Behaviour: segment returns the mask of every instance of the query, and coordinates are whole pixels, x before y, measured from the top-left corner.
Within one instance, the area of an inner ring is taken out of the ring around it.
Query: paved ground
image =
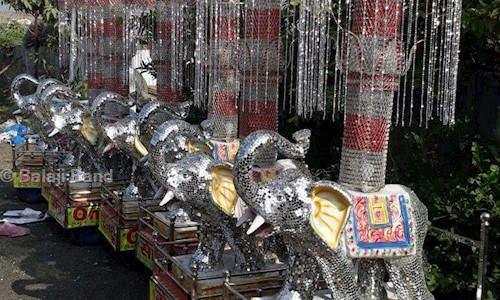
[[[114,252],[104,241],[92,246],[82,246],[71,243],[69,237],[54,220],[25,226],[31,230],[31,235],[14,239],[0,236],[0,299],[4,300],[25,299],[104,299],[108,300],[121,299],[147,299],[149,271],[133,258],[133,255],[120,255]],[[47,211],[47,204],[28,205],[18,200],[17,191],[13,189],[11,183],[0,182],[0,212],[13,209],[23,209],[28,206],[38,210]],[[11,168],[11,153],[10,146],[0,143],[0,169]]]

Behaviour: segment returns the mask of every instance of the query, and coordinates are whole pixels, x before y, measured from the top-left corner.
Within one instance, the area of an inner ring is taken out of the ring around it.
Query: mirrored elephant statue
[[[59,145],[49,138],[48,137],[51,127],[48,120],[50,116],[48,112],[45,112],[41,106],[41,96],[47,87],[54,84],[60,84],[62,83],[55,79],[47,79],[40,81],[28,74],[21,74],[14,79],[11,85],[11,90],[12,96],[15,101],[18,108],[13,114],[20,114],[25,118],[33,117],[30,126],[33,132],[36,132],[41,138],[38,147],[41,150],[52,149],[56,149]],[[21,88],[28,83],[36,90],[33,94],[25,95],[21,95]]]
[[[412,192],[401,186],[391,186],[375,197],[365,194],[354,194],[338,184],[328,181],[316,181],[307,174],[298,170],[287,170],[277,177],[266,182],[258,183],[252,180],[252,168],[255,164],[260,152],[273,148],[283,155],[290,158],[302,158],[304,154],[304,143],[308,135],[307,131],[300,131],[294,135],[296,144],[290,142],[275,132],[259,131],[247,137],[241,146],[237,156],[234,168],[234,179],[236,190],[245,203],[255,211],[257,215],[248,233],[259,232],[259,227],[267,223],[272,225],[273,231],[283,237],[293,255],[297,257],[292,265],[287,283],[281,292],[277,295],[276,299],[312,299],[315,288],[316,270],[320,270],[332,293],[334,299],[383,299],[387,297],[381,286],[386,271],[394,285],[399,299],[433,299],[426,287],[423,275],[422,249],[427,227],[427,211],[425,207]],[[392,220],[388,222],[379,221],[379,227],[368,224],[367,219],[371,214],[375,217],[368,222],[378,222],[374,219],[382,214]],[[355,277],[353,258],[359,259],[360,267],[359,283]],[[303,280],[311,280],[310,289],[304,289]],[[371,251],[377,247],[382,248],[389,245],[385,250]],[[384,234],[389,238],[388,242],[383,239]],[[358,243],[357,237],[361,239],[362,243]],[[373,201],[373,205],[366,204]],[[311,267],[311,260],[315,262]]]
[[[223,267],[223,256],[226,243],[230,245],[235,257],[234,270],[251,270],[260,269],[264,264],[263,257],[259,251],[255,240],[246,236],[244,231],[236,227],[236,220],[227,215],[211,198],[210,185],[224,179],[233,173],[228,166],[220,166],[221,176],[206,176],[210,168],[215,168],[215,161],[212,156],[212,152],[208,144],[211,137],[212,121],[203,122],[201,128],[180,120],[172,120],[164,123],[157,129],[151,141],[151,151],[149,155],[148,164],[156,178],[168,191],[160,204],[166,204],[175,197],[181,204],[181,208],[195,221],[199,221],[201,229],[199,234],[200,246],[192,258],[191,266],[200,270],[215,270]],[[229,198],[221,202],[227,205],[238,200],[234,190],[226,190],[226,184],[221,181],[221,186],[216,189],[222,199]],[[180,185],[175,184],[176,177],[175,173],[182,168],[192,176]],[[199,170],[193,170],[195,166]]]
[[[97,128],[104,138],[104,142],[106,145],[102,152],[106,153],[114,148],[120,149],[129,153],[136,153],[136,147],[133,145],[137,135],[136,132],[136,127],[137,113],[130,108],[133,103],[129,99],[117,94],[109,92],[103,92],[93,102],[91,108],[91,114]]]
[[[160,125],[155,131],[147,147],[149,150],[146,163],[156,180],[164,186],[167,179],[166,174],[166,166],[167,164],[176,162],[188,153],[200,150],[210,152],[210,150],[207,144],[210,137],[210,124],[204,123],[205,129],[201,130],[198,126],[192,125],[182,120],[170,120]],[[157,197],[161,196],[162,189],[157,192]]]
[[[53,84],[44,88],[41,96],[42,102],[47,107],[48,119],[48,125],[52,128],[49,137],[55,137],[60,133],[69,143],[67,150],[69,151],[69,156],[73,156],[76,161],[73,165],[66,160],[64,164],[80,168],[86,172],[93,172],[94,170],[105,171],[100,169],[100,166],[96,164],[98,155],[98,150],[94,147],[97,143],[99,136],[90,119],[90,108],[87,100],[82,100],[78,99],[78,95],[72,91],[66,86],[58,84]]]
[[[132,100],[111,92],[103,92],[93,100],[90,110],[91,121],[98,134],[99,138],[97,147],[100,149],[99,162],[103,169],[112,171],[114,181],[130,181],[133,171],[133,160],[128,153],[135,153],[136,149],[134,145],[136,138],[136,120],[137,114],[130,108],[134,104]],[[114,149],[119,151],[110,151]]]
[[[245,230],[237,226],[237,220],[231,216],[232,211],[238,200],[238,196],[234,188],[232,172],[232,167],[228,164],[221,162],[216,162],[211,155],[200,152],[190,153],[175,163],[167,164],[165,176],[167,180],[165,184],[168,191],[165,202],[167,202],[174,197],[182,202],[181,207],[187,211],[191,218],[200,222],[201,226],[199,238],[200,244],[198,249],[193,256],[192,266],[196,265],[200,270],[217,269],[228,266],[223,266],[223,256],[226,243],[231,247],[231,252],[234,256],[234,265],[233,270],[239,271],[243,270],[248,271],[258,270],[264,268],[265,264],[263,255],[254,236],[245,235]]]
[[[113,123],[102,124],[102,132],[107,145],[104,150],[104,153],[115,148],[123,153],[133,159],[133,171],[130,185],[125,192],[125,197],[131,200],[138,197],[147,198],[151,198],[157,189],[157,186],[149,169],[140,163],[143,157],[149,153],[143,141],[150,145],[154,130],[161,124],[168,120],[174,120],[186,117],[189,111],[190,103],[174,104],[168,104],[164,102],[155,101],[145,105],[139,114],[131,110],[129,114]],[[96,114],[100,113],[108,102],[117,100],[121,103],[127,105],[126,99],[118,95],[109,93],[105,93],[102,98],[95,100],[93,108],[93,113],[97,118]]]
[[[155,196],[154,192],[159,190],[160,186],[156,182],[150,168],[140,162],[147,159],[151,146],[151,141],[156,130],[160,125],[169,120],[183,119],[187,117],[191,106],[191,102],[179,103],[168,103],[164,101],[152,101],[143,106],[137,117],[134,144],[129,146],[135,147],[136,153],[130,154],[134,159],[134,165],[135,169],[131,185],[129,188],[137,187],[137,194],[144,198],[150,198]],[[141,155],[138,158],[137,154]]]

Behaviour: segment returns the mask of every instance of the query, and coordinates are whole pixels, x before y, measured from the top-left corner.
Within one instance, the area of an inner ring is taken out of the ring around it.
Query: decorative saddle
[[[345,239],[348,255],[354,258],[367,257],[380,258],[392,256],[405,256],[414,255],[416,250],[415,243],[415,226],[412,203],[410,196],[401,185],[386,185],[386,187],[380,191],[375,193],[369,193],[351,192],[354,196],[354,201],[350,219],[348,221],[344,231]]]

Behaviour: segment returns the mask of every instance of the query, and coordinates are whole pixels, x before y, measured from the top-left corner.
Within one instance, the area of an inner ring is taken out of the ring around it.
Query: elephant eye
[[[278,194],[277,196],[276,194],[276,200],[280,203],[285,201],[286,199],[282,194]]]

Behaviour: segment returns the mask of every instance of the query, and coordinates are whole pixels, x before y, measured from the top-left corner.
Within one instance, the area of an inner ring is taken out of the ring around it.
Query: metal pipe
[[[72,6],[71,13],[71,26],[70,47],[70,51],[69,72],[69,82],[71,83],[75,82],[76,77],[75,74],[75,66],[77,58],[76,37],[76,8]]]
[[[480,239],[479,256],[478,282],[476,296],[476,300],[481,300],[485,299],[485,284],[487,269],[487,263],[488,241],[488,232],[490,224],[489,220],[491,216],[488,212],[483,212],[480,217],[481,221]]]

